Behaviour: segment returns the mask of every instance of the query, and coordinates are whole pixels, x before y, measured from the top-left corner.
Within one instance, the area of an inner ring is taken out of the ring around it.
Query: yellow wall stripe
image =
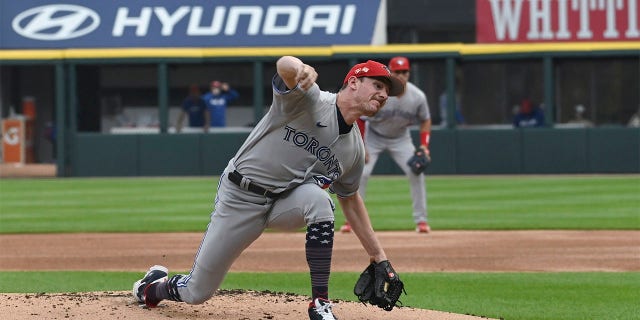
[[[0,60],[49,60],[72,59],[107,59],[130,58],[195,58],[278,57],[284,55],[329,57],[340,54],[388,54],[457,53],[463,55],[499,54],[522,53],[559,52],[633,51],[640,53],[640,41],[632,42],[582,42],[560,43],[529,43],[507,44],[464,44],[460,43],[444,44],[395,44],[379,46],[360,45],[356,46],[293,47],[280,47],[198,48],[110,48],[39,50],[0,50]]]

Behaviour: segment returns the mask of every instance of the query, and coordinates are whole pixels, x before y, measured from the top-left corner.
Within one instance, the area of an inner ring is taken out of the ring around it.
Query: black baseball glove
[[[418,175],[426,170],[429,165],[431,161],[429,155],[427,155],[423,149],[419,147],[414,151],[414,155],[407,161],[407,165],[409,166],[411,170],[414,174]]]
[[[371,301],[374,296],[373,292],[375,276],[375,265],[376,265],[373,261],[361,274],[356,282],[354,289],[354,293],[362,303],[366,303]]]
[[[399,302],[399,297],[403,292],[406,294],[403,283],[388,261],[386,260],[379,263],[371,263],[361,274],[354,288],[354,293],[361,302],[371,304],[379,307],[387,311],[391,311]]]

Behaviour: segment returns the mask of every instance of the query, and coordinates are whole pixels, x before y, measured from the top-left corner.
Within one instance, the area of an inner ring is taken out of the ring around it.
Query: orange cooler
[[[27,158],[25,142],[26,132],[26,123],[24,119],[20,118],[10,118],[2,121],[2,155],[4,163],[27,163]]]

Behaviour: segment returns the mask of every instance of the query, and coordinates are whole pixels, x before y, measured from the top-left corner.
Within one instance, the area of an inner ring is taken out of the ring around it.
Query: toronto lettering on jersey
[[[638,20],[639,13],[638,0],[476,0],[476,29],[478,42],[520,42],[563,41],[636,41],[640,39],[640,28]]]
[[[301,3],[287,0],[248,1],[239,4],[232,0],[225,0],[213,2],[198,0],[152,0],[132,1],[122,0],[87,2],[73,0],[62,3],[52,0],[34,0],[29,2],[15,1],[3,2],[0,18],[3,39],[0,43],[0,48],[61,47],[101,47],[200,46],[315,45],[328,44],[371,44],[380,0],[359,0],[337,1],[309,0]]]
[[[311,137],[307,134],[303,132],[297,132],[296,129],[289,126],[285,126],[285,130],[283,140],[292,143],[296,146],[303,149],[316,157],[326,167],[328,176],[334,180],[340,176],[341,172],[339,161],[328,146],[320,146],[319,142],[315,137]]]

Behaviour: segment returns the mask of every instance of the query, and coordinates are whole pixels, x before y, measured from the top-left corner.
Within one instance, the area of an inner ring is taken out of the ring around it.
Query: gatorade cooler
[[[35,159],[34,152],[34,134],[36,115],[35,98],[26,96],[22,100],[22,115],[18,115],[13,117],[2,120],[2,157],[4,163],[33,163]]]
[[[10,118],[2,121],[2,144],[3,150],[2,155],[4,163],[27,163],[27,158],[25,145],[26,123],[24,118]]]

